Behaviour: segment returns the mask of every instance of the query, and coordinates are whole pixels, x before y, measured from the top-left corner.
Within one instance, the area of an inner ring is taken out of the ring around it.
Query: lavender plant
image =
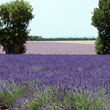
[[[33,55],[0,55],[0,105],[2,109],[3,107],[7,108],[19,110],[96,110],[109,110],[110,108],[110,94],[109,96],[110,90],[110,75],[109,73],[110,69],[109,64],[110,66],[110,56],[108,55],[104,56],[92,55],[86,56],[88,55]]]

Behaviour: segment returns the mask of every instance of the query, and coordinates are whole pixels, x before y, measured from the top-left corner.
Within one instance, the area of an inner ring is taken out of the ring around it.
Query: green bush
[[[99,54],[110,54],[110,41],[108,40],[102,40],[101,37],[98,37],[96,40],[95,45],[96,53]]]
[[[101,42],[101,38],[99,36],[96,40],[95,44],[96,54],[102,54],[102,52],[104,48],[103,44]]]

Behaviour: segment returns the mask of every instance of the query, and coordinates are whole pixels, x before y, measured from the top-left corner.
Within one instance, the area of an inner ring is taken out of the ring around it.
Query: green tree
[[[4,25],[3,26],[3,29],[0,29],[0,43],[3,47],[3,49],[6,53],[7,54],[20,54],[25,52],[26,51],[25,46],[26,40],[28,39],[29,29],[28,31],[29,22],[33,19],[34,15],[32,13],[33,9],[31,5],[30,6],[29,2],[22,0],[15,0],[17,1],[12,1],[8,3],[2,4],[0,6],[0,24]]]
[[[92,25],[96,27],[98,30],[98,37],[95,44],[96,44],[96,53],[99,54],[110,54],[110,0],[99,0],[99,7],[94,9],[93,15],[92,18]]]

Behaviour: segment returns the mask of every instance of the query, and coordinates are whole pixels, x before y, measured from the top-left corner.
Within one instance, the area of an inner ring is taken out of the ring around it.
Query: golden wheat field
[[[93,41],[44,41],[46,42],[50,42],[63,43],[69,43],[82,44],[94,44],[95,42],[95,40],[91,40]]]

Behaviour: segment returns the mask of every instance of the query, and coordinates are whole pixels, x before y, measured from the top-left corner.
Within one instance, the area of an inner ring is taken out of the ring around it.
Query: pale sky
[[[97,36],[97,29],[91,25],[91,21],[92,13],[94,8],[98,7],[98,1],[100,0],[27,0],[32,6],[34,8],[33,13],[35,16],[35,18],[31,21],[30,26],[31,31],[30,34],[33,35],[38,35],[44,37],[81,37]],[[0,0],[0,4],[3,3],[5,3],[7,1],[9,2],[10,0]]]

